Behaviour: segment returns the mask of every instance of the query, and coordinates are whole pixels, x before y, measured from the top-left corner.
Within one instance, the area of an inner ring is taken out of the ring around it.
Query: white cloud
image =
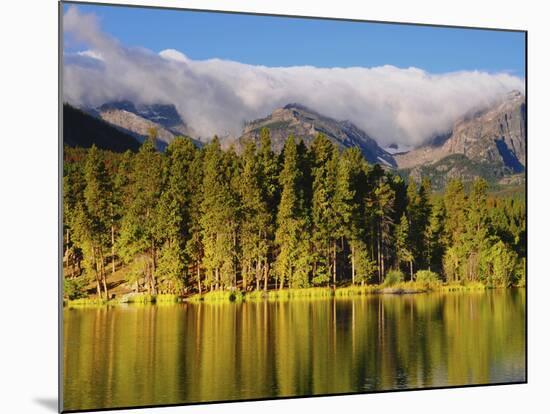
[[[417,68],[402,69],[393,66],[338,68],[320,68],[308,66],[284,67],[257,66],[217,59],[199,61],[191,59],[181,52],[171,49],[156,54],[146,49],[124,47],[115,39],[102,32],[94,15],[81,14],[76,7],[70,7],[64,15],[64,33],[87,45],[88,50],[65,60],[64,73],[64,92],[66,100],[76,105],[96,106],[110,100],[127,99],[140,103],[173,103],[189,125],[203,137],[228,134],[239,135],[244,122],[266,116],[274,109],[292,102],[300,103],[333,118],[350,120],[384,145],[394,142],[403,145],[417,145],[436,134],[446,132],[456,119],[471,111],[489,105],[511,90],[524,90],[524,79],[505,73],[492,74],[476,71],[465,71],[442,74],[431,74]],[[78,64],[78,58],[101,59],[101,65]]]
[[[93,50],[83,50],[85,51],[81,51],[77,52],[77,55],[82,56],[88,57],[94,59],[102,61],[104,60],[101,54],[101,53],[98,52]]]
[[[190,61],[187,56],[180,52],[176,50],[172,49],[167,49],[160,52],[159,51],[159,55],[164,58],[169,60],[173,60],[179,62],[187,63]]]

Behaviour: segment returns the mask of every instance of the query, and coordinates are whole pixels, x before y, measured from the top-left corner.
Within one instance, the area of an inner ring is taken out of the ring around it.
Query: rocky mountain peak
[[[304,140],[307,145],[311,143],[317,134],[322,133],[330,140],[341,148],[358,147],[369,162],[382,164],[386,166],[395,167],[395,162],[392,156],[378,145],[372,138],[350,121],[340,121],[323,115],[299,103],[292,103],[276,109],[268,116],[246,124],[241,138],[259,139],[259,135],[262,128],[269,128],[271,135],[273,148],[277,153],[281,151],[287,138],[291,134]]]
[[[173,140],[175,136],[181,135],[194,136],[193,132],[187,125],[180,115],[175,106],[171,104],[160,103],[148,104],[137,104],[128,100],[108,101],[96,108],[87,109],[87,112],[118,128],[123,131],[136,137],[141,141],[148,135],[148,131],[152,128],[157,129],[158,139],[158,145],[161,150]]]
[[[525,97],[520,91],[511,91],[500,100],[491,106],[456,121],[449,134],[444,134],[425,145],[404,154],[395,154],[395,158],[400,169],[409,169],[437,163],[451,156],[462,155],[469,162],[493,171],[498,174],[522,173],[525,168],[526,146],[525,121]]]

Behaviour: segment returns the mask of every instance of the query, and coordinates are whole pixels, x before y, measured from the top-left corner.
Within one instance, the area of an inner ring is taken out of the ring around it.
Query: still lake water
[[[131,305],[106,308],[64,309],[64,410],[250,399],[270,397],[310,395],[525,381],[525,291],[508,289],[468,293],[438,293],[411,295],[374,295],[349,299],[298,300],[273,302],[267,301],[215,304]]]

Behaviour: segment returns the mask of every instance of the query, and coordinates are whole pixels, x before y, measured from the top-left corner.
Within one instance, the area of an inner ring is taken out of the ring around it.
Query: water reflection
[[[489,292],[393,296],[373,296],[350,299],[296,300],[289,302],[256,302],[237,304],[185,304],[165,306],[132,306],[64,311],[64,369],[65,409],[81,409],[319,394],[501,382],[523,381],[525,372],[525,292],[521,290],[494,290]]]

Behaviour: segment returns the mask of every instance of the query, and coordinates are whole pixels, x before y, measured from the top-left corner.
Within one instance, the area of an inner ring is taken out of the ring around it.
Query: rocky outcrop
[[[181,135],[192,136],[193,132],[181,117],[174,105],[170,104],[154,104],[144,105],[146,104],[136,105],[130,101],[124,100],[105,103],[95,110],[99,113],[114,111],[125,111],[136,115],[157,125],[157,126],[165,129],[173,135]]]
[[[100,119],[124,132],[133,136],[141,142],[149,135],[149,131],[153,128],[157,131],[157,147],[162,150],[177,136],[183,135],[191,137],[193,132],[182,119],[174,105],[166,104],[136,105],[130,101],[125,100],[119,101],[108,102],[96,108],[85,108],[86,112]]]
[[[126,110],[114,109],[110,109],[99,112],[101,119],[126,131],[128,131],[143,138],[147,137],[151,128],[155,128],[157,132],[157,139],[167,144],[169,144],[173,139],[175,135],[171,132],[155,123]]]
[[[311,143],[317,134],[322,133],[330,140],[341,148],[358,147],[369,162],[376,163],[392,167],[396,166],[393,156],[379,146],[374,140],[352,123],[348,121],[339,121],[322,115],[300,104],[289,104],[282,108],[275,109],[269,116],[247,123],[238,142],[246,138],[254,140],[258,142],[262,128],[270,129],[273,150],[277,152],[282,151],[285,142],[289,135],[293,135],[304,140],[307,146]]]
[[[455,123],[447,139],[441,139],[406,153],[394,155],[399,168],[411,168],[421,165],[434,163],[452,154],[461,154],[473,161],[488,164],[500,164],[516,173],[524,171],[525,167],[526,147],[525,122],[525,97],[519,91],[512,91],[504,99],[487,109],[463,118]]]

